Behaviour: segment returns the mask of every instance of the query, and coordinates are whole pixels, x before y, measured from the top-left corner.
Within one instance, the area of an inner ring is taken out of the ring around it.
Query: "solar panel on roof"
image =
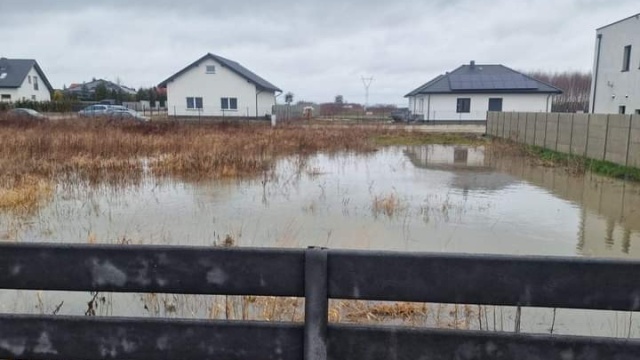
[[[537,89],[538,87],[536,82],[520,74],[515,73],[513,74],[503,74],[499,75],[481,74],[453,74],[449,75],[450,88],[455,91],[466,90],[512,90]]]

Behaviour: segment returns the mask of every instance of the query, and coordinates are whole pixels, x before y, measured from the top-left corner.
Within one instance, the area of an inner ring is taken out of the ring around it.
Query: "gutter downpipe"
[[[553,95],[551,92],[549,95],[548,93],[546,104],[546,112],[551,112],[550,103],[550,99]]]
[[[599,67],[601,50],[602,34],[597,34],[597,47],[596,60],[594,77],[593,84],[593,96],[591,100],[591,113],[595,113],[595,106],[598,81]]]
[[[257,120],[258,117],[258,96],[262,91],[263,90],[259,90],[257,91],[256,92],[256,105],[255,116]]]
[[[427,98],[428,101],[426,102],[428,103],[427,106],[427,116],[426,120],[429,121],[430,119],[430,99],[431,95],[429,94]]]

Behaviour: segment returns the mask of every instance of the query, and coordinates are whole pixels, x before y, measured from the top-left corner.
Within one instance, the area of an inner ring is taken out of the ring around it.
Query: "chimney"
[[[473,70],[475,67],[475,60],[471,60],[470,62],[470,66]]]

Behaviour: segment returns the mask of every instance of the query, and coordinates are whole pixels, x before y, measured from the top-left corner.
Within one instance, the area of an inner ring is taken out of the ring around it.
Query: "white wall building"
[[[275,103],[275,92],[282,92],[279,88],[234,61],[209,53],[159,84],[159,87],[167,88],[167,107],[169,115],[186,116],[200,116],[261,117],[267,114],[271,114],[272,108]]]
[[[591,92],[591,113],[600,113],[640,114],[640,13],[630,17],[597,29],[592,87]]]
[[[42,70],[35,60],[29,59],[14,59],[0,58],[0,102],[13,102],[21,100],[44,101],[50,101],[53,89],[47,78]]]
[[[425,121],[482,121],[486,120],[487,111],[550,112],[553,96],[563,92],[559,89],[501,65],[481,65],[471,61],[470,65],[463,65],[453,71],[437,77],[404,96],[409,99],[409,110],[417,119]]]

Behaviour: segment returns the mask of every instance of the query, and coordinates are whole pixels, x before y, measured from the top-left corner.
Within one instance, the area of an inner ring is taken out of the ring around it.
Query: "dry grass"
[[[38,178],[47,183],[71,185],[82,183],[90,184],[129,185],[139,183],[147,172],[155,176],[190,181],[225,178],[238,178],[257,177],[271,170],[276,160],[284,156],[296,155],[304,157],[318,153],[371,152],[380,146],[376,139],[392,139],[406,142],[437,143],[451,140],[436,134],[406,133],[402,130],[389,130],[379,126],[320,126],[308,127],[297,124],[272,128],[266,123],[211,123],[207,124],[163,123],[115,123],[102,119],[72,119],[44,122],[27,122],[4,118],[0,115],[0,182],[6,184],[13,178]],[[392,212],[393,204],[382,204],[384,213]],[[26,184],[24,188],[10,189],[14,192],[27,190]],[[43,189],[30,183],[30,188]]]
[[[20,214],[30,214],[37,210],[40,205],[52,199],[53,193],[53,185],[49,182],[43,179],[31,176],[22,176],[8,180],[6,179],[0,187],[0,210],[6,210]]]
[[[386,195],[376,195],[373,200],[372,205],[372,211],[375,218],[382,214],[390,218],[392,218],[404,210],[406,210],[406,207],[398,196],[394,192]]]

